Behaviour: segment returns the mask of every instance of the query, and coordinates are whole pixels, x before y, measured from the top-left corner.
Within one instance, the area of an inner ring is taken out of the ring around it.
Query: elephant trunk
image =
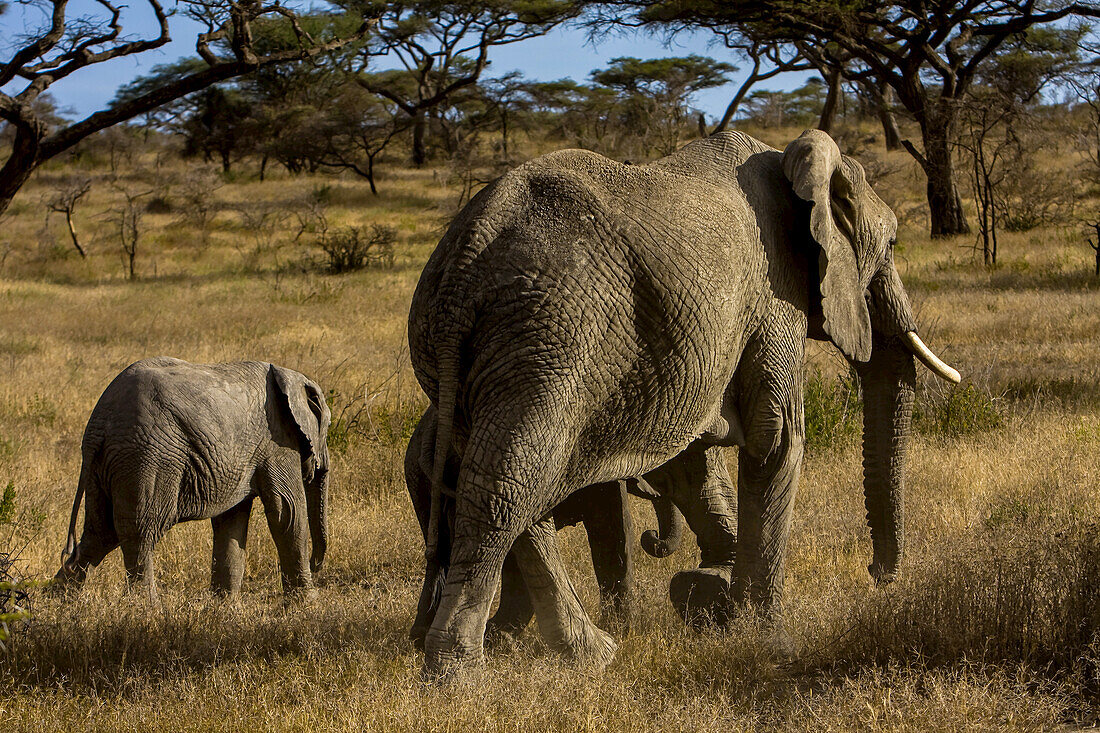
[[[895,578],[903,550],[905,461],[916,381],[914,358],[899,337],[884,337],[876,331],[870,361],[856,364],[863,392],[864,405],[863,459],[865,503],[873,547],[873,558],[868,570],[878,584],[888,583]]]
[[[329,481],[328,458],[326,448],[323,465],[315,471],[314,479],[306,486],[307,512],[311,537],[312,551],[310,563],[311,573],[317,573],[322,567],[327,549],[328,539],[328,503]]]
[[[686,522],[683,516],[670,499],[664,496],[652,499],[658,523],[658,531],[647,530],[641,535],[640,542],[645,552],[655,558],[662,558],[670,556],[678,549],[683,538]]]

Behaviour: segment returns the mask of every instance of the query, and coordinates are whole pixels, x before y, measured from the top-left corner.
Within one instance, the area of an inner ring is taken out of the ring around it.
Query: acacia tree
[[[927,193],[933,237],[969,232],[958,189],[952,151],[959,115],[959,104],[983,66],[1002,45],[1031,28],[1075,22],[1100,15],[1100,3],[1026,0],[969,0],[959,3],[931,3],[921,0],[890,2],[815,0],[699,0],[689,3],[678,0],[610,0],[599,5],[657,28],[669,23],[719,29],[747,29],[753,36],[777,43],[799,44],[811,54],[844,58],[843,75],[851,81],[868,81],[893,90],[899,102],[920,125],[922,150],[906,140],[902,143],[920,164],[927,178]]]
[[[720,86],[728,81],[728,74],[737,69],[732,65],[696,55],[690,56],[643,60],[631,57],[614,58],[608,68],[592,72],[591,77],[594,82],[616,90],[623,96],[631,121],[643,139],[655,139],[657,149],[663,155],[671,154],[677,148],[681,131],[687,117],[690,97],[700,90]]]
[[[362,65],[372,58],[384,56],[395,58],[400,69],[360,74],[358,80],[364,88],[393,102],[410,118],[413,132],[412,155],[414,165],[423,165],[427,158],[425,139],[426,117],[436,114],[453,94],[476,83],[488,65],[490,48],[540,36],[579,13],[578,4],[570,0],[398,0],[394,2],[366,2],[364,14],[378,17],[377,28],[363,54]]]
[[[350,170],[368,181],[372,194],[378,195],[375,178],[375,164],[378,157],[398,135],[408,129],[409,121],[389,100],[369,93],[357,85],[345,84],[333,99],[331,109],[322,124],[328,143],[320,159],[321,166]]]
[[[1077,66],[1078,30],[1035,29],[1002,48],[986,65],[960,105],[960,135],[958,143],[969,159],[977,213],[978,235],[985,265],[996,265],[998,252],[997,230],[1006,224],[1011,229],[1031,228],[1041,222],[1046,210],[1058,202],[1049,192],[1029,185],[1029,179],[1040,178],[1033,169],[1036,153],[1047,145],[1035,131],[1037,124],[1036,103],[1044,86]],[[1062,188],[1055,172],[1051,172],[1057,188]]]
[[[251,0],[178,0],[188,16],[206,28],[196,35],[196,50],[202,64],[74,122],[51,129],[34,104],[51,85],[96,64],[157,50],[171,41],[169,17],[160,0],[143,0],[143,4],[156,20],[156,31],[142,36],[126,26],[133,20],[129,8],[116,0],[95,0],[96,11],[77,15],[70,11],[69,0],[44,0],[19,4],[23,9],[44,8],[45,22],[18,41],[0,62],[0,97],[0,117],[13,131],[11,147],[0,171],[0,214],[38,166],[96,132],[147,113],[161,105],[222,82],[265,67],[312,58],[364,37],[370,24],[361,20],[349,34],[316,36],[304,29],[295,11],[280,3],[264,4]],[[295,44],[265,53],[254,44],[254,27],[274,18],[291,26]]]
[[[80,243],[74,220],[75,209],[80,200],[91,190],[91,178],[69,177],[61,181],[55,190],[54,195],[46,203],[47,211],[64,214],[72,243],[82,259],[87,257],[86,251]]]

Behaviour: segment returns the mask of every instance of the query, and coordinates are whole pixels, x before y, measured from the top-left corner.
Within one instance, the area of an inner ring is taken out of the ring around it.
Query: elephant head
[[[873,546],[873,560],[868,570],[879,583],[894,579],[903,549],[904,487],[903,459],[906,448],[915,383],[914,355],[940,377],[957,384],[960,374],[939,360],[920,340],[909,300],[894,264],[893,251],[898,222],[889,208],[872,190],[859,163],[840,153],[836,143],[823,131],[809,130],[788,145],[783,154],[783,170],[797,197],[806,203],[810,252],[810,336],[831,340],[858,370],[864,397],[863,457],[865,502]]]
[[[272,365],[271,370],[276,388],[283,398],[297,432],[302,459],[302,471],[312,544],[310,568],[314,573],[320,570],[327,550],[328,532],[328,500],[329,452],[327,442],[327,434],[331,419],[331,414],[321,388],[315,383],[299,373]]]

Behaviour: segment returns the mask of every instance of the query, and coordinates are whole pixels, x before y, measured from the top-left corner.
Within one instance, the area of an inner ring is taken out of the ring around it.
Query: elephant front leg
[[[792,351],[778,347],[785,339],[771,339],[750,354],[738,374],[742,413],[746,417],[746,443],[739,455],[738,488],[738,547],[734,581],[736,594],[764,613],[773,628],[774,645],[779,656],[791,657],[793,645],[783,628],[781,610],[788,540],[803,455],[804,422],[802,381],[803,355],[800,349]]]
[[[670,601],[688,623],[697,624],[709,620],[724,624],[731,612],[732,602],[731,582],[737,550],[737,533],[735,511],[735,493],[722,448],[696,443],[665,465],[646,475],[646,479],[661,495],[672,499],[697,537],[701,555],[699,569],[677,573],[669,584]]]
[[[246,566],[246,544],[253,499],[250,497],[225,513],[212,518],[213,536],[213,550],[211,580],[211,591],[217,595],[233,597],[239,594]]]
[[[601,667],[606,666],[613,658],[617,645],[610,636],[595,626],[587,615],[569,578],[560,554],[556,529],[552,518],[545,518],[535,524],[518,538],[512,548],[522,569],[543,638],[552,649],[574,659],[593,663]]]
[[[752,416],[749,426],[747,444],[739,456],[738,489],[738,549],[736,571],[737,593],[768,613],[777,610],[782,597],[786,554],[792,515],[803,454],[804,427],[800,384],[766,385],[758,394],[749,412]]]
[[[297,466],[298,458],[295,452],[293,458],[287,461],[288,466],[277,466],[261,478],[260,495],[269,527],[278,551],[283,591],[289,595],[301,595],[307,598],[316,597],[317,592],[313,585],[309,561],[309,532],[304,485]]]

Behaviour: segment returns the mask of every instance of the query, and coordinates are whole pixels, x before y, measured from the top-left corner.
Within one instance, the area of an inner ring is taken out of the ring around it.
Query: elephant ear
[[[327,433],[331,419],[330,412],[321,389],[316,383],[295,371],[272,365],[270,370],[276,389],[281,396],[296,428],[303,456],[303,477],[307,483],[313,481],[316,472],[328,472]]]
[[[856,186],[845,167],[838,147],[828,134],[819,130],[808,130],[787,146],[783,154],[783,170],[798,197],[811,203],[809,227],[812,237],[820,247],[818,272],[825,331],[832,341],[849,359],[865,363],[870,357],[872,339],[870,318],[861,281],[855,247],[856,217],[859,207],[855,196]]]

